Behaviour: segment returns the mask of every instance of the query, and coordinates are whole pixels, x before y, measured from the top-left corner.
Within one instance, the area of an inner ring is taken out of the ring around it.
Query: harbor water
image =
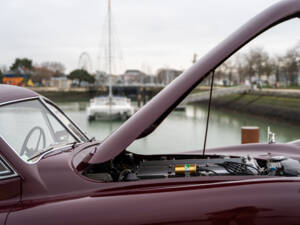
[[[168,116],[154,132],[145,138],[138,140],[128,147],[128,150],[144,154],[168,153],[197,150],[202,150],[203,148],[205,129],[207,114],[207,105],[188,105],[185,111],[174,112]],[[267,127],[270,126],[272,132],[276,133],[276,142],[289,142],[300,138],[299,130],[300,126],[285,122],[247,114],[243,114],[235,112],[212,109],[210,118],[207,141],[207,148],[236,145],[241,143],[241,127],[246,126],[256,126],[260,128],[260,143],[267,143]],[[103,140],[122,125],[122,121],[98,121],[88,122],[87,115],[85,109],[88,103],[86,102],[77,103],[57,103],[65,112],[82,130],[86,132],[90,138],[94,137],[99,140]]]

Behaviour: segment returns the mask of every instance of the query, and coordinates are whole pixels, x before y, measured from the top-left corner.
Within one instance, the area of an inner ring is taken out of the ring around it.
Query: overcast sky
[[[161,67],[170,67],[178,69],[185,69],[191,65],[193,54],[197,53],[199,57],[207,52],[245,22],[267,7],[278,1],[274,0],[183,0],[112,0],[113,26],[114,34],[118,36],[118,41],[114,45],[117,50],[123,57],[122,61],[117,60],[119,66],[115,73],[121,73],[124,68],[131,69],[141,69],[154,72]],[[102,43],[106,35],[103,31],[107,9],[107,0],[1,0],[0,25],[1,29],[0,42],[0,66],[5,65],[10,66],[16,57],[28,57],[36,63],[47,61],[56,61],[61,62],[67,67],[67,72],[77,68],[79,56],[83,52],[88,52],[91,57],[93,70],[103,67],[103,57],[99,59],[104,51]],[[250,46],[259,46],[274,54],[280,54],[300,41],[300,20],[295,20],[284,24],[268,32],[260,38],[254,41]]]

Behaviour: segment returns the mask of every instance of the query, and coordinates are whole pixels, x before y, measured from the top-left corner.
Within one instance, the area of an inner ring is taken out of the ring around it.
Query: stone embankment
[[[238,87],[221,88],[217,88],[213,89],[213,93],[212,97],[213,99],[233,94],[244,94],[250,92],[251,88],[246,86],[236,86]],[[209,90],[205,91],[204,91],[197,93],[192,94],[186,97],[186,98],[182,103],[182,104],[186,104],[199,102],[203,101],[208,100],[210,95]]]
[[[227,92],[216,94],[213,92],[212,106],[216,108],[225,109],[245,113],[245,117],[248,114],[257,115],[277,119],[288,121],[295,123],[300,124],[300,90],[278,89],[264,89],[260,90],[249,90],[241,91],[234,93]],[[193,99],[192,103],[199,104],[204,104],[208,102],[208,97],[197,98],[191,96],[190,99]],[[205,94],[208,96],[208,93]],[[204,92],[202,95],[204,96]]]
[[[264,88],[264,89],[253,91],[255,95],[270,96],[279,97],[296,98],[300,98],[300,90],[296,89],[270,89]]]
[[[33,90],[45,96],[54,101],[87,101],[92,98],[96,96],[104,96],[108,95],[108,87],[104,86],[99,86],[95,87],[85,87],[87,88],[81,87],[64,88],[50,87],[44,87],[30,88]],[[150,99],[158,93],[164,86],[162,85],[153,85],[147,84],[149,85],[117,85],[113,86],[113,94],[116,96],[124,96],[128,97],[134,101],[141,103],[139,104],[144,104]]]
[[[80,101],[86,101],[93,97],[95,94],[87,89],[83,88],[74,88],[64,89],[52,87],[39,87],[37,88],[30,88],[34,91],[52,100],[53,101],[57,102]]]

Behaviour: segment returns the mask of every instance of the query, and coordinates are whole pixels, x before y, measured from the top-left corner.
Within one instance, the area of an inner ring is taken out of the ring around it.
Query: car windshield
[[[40,155],[49,150],[62,147],[68,144],[78,142],[86,141],[86,137],[73,125],[69,119],[64,116],[61,112],[52,105],[46,103],[50,110],[39,100],[35,100],[25,101],[4,105],[0,107],[0,135],[24,161],[28,161],[33,162],[39,158],[35,156]]]

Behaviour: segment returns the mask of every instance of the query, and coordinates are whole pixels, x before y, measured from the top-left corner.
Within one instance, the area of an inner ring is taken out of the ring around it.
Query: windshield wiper
[[[92,142],[96,140],[96,139],[97,138],[93,137],[89,139],[88,142]]]
[[[59,146],[60,145],[56,146],[52,146],[48,148],[47,148],[38,154],[26,160],[29,161],[38,157],[54,149],[62,148],[63,147],[67,145],[71,145],[71,148],[74,149],[76,145],[80,143],[81,142],[76,141],[75,142],[67,143],[63,144],[65,145]]]
[[[44,154],[45,153],[46,153],[54,149],[53,145],[52,147],[47,148],[43,151],[36,155],[28,159],[27,160],[27,161],[31,161],[31,160],[36,158]]]

